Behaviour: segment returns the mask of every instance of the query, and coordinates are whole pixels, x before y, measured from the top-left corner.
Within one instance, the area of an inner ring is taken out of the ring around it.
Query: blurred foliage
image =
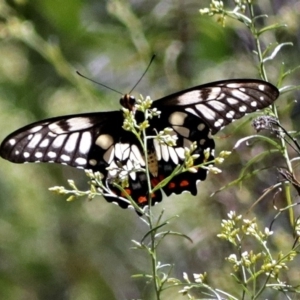
[[[117,109],[119,96],[113,92],[93,84],[76,75],[76,70],[123,93],[129,92],[145,69],[153,53],[158,56],[145,76],[134,92],[155,99],[179,90],[211,81],[234,78],[258,78],[252,38],[239,23],[228,20],[224,28],[212,18],[199,15],[199,9],[209,6],[209,1],[158,1],[113,0],[109,1],[0,0],[0,75],[1,139],[17,128],[43,118],[66,114]],[[144,280],[130,278],[134,273],[144,272],[150,265],[144,256],[130,249],[132,239],[139,239],[146,228],[133,211],[124,211],[101,198],[88,202],[77,201],[69,203],[47,191],[50,186],[63,185],[69,177],[84,185],[86,180],[82,171],[66,167],[50,165],[17,165],[1,160],[0,198],[0,299],[12,300],[21,299],[91,300],[98,299],[151,299],[151,287],[147,287]],[[212,285],[230,289],[230,267],[223,257],[230,255],[231,247],[217,238],[222,218],[232,209],[243,215],[268,187],[280,180],[274,167],[282,163],[276,155],[271,155],[258,165],[263,171],[245,181],[243,186],[227,189],[210,198],[210,194],[238,177],[244,165],[265,146],[257,143],[251,147],[240,146],[223,166],[223,174],[210,175],[206,182],[199,184],[197,197],[186,194],[167,198],[153,210],[158,212],[164,207],[168,216],[181,215],[170,227],[191,236],[193,244],[176,237],[168,238],[160,249],[164,262],[176,263],[173,276],[181,278],[183,273],[208,273]],[[266,35],[265,42],[293,42],[294,46],[285,48],[267,67],[269,80],[276,84],[279,76],[282,63],[293,69],[299,62],[300,34],[298,23],[300,13],[299,0],[279,1],[260,1],[257,10],[270,16],[259,22],[284,23],[288,26]],[[254,132],[247,118],[230,126],[216,136],[217,151],[230,150],[238,139]],[[274,249],[290,249],[293,242],[288,216],[283,214],[275,225],[280,234],[272,241]],[[273,208],[273,195],[268,196],[250,211],[264,226],[268,226],[276,213]],[[290,115],[297,92],[286,95],[277,102],[285,128],[292,128]],[[299,266],[295,265],[286,281],[299,284]],[[164,299],[182,299],[175,289],[164,292]],[[276,205],[285,204],[284,195],[277,194]],[[293,75],[284,83],[297,84],[297,75]],[[299,120],[296,108],[292,114],[298,129]]]

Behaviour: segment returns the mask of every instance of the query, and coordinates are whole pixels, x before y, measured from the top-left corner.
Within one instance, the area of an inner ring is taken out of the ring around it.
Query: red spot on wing
[[[168,188],[173,189],[177,186],[176,185],[174,182],[170,182],[168,185]]]
[[[125,196],[129,195],[133,194],[132,193],[131,189],[125,188],[123,192],[122,190],[121,196],[123,197],[127,197]],[[125,194],[127,193],[127,195]]]
[[[144,204],[148,202],[147,197],[145,196],[140,196],[138,199],[138,204]]]
[[[180,186],[183,187],[189,186],[189,182],[187,180],[183,180],[180,182]]]

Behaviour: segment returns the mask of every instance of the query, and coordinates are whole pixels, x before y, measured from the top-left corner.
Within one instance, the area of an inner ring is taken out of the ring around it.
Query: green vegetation
[[[146,75],[133,93],[157,99],[172,92],[211,81],[234,78],[258,78],[270,81],[280,89],[281,97],[268,112],[273,117],[279,117],[279,123],[266,118],[266,131],[259,134],[250,126],[252,115],[227,127],[215,137],[217,154],[233,151],[221,166],[222,173],[216,175],[211,172],[206,181],[199,184],[197,197],[186,194],[164,198],[163,202],[151,209],[151,213],[142,220],[132,210],[122,210],[99,197],[89,201],[87,196],[68,203],[65,196],[58,196],[49,192],[48,187],[62,185],[70,178],[71,187],[83,191],[88,190],[87,179],[83,171],[57,165],[17,165],[1,160],[0,198],[0,299],[82,300],[113,299],[297,299],[300,285],[298,245],[299,229],[297,195],[300,186],[297,180],[299,148],[294,139],[299,129],[296,100],[299,74],[299,9],[294,1],[285,1],[281,3],[241,1],[127,1],[118,0],[81,2],[77,1],[1,1],[0,2],[0,75],[1,139],[14,130],[31,122],[49,117],[76,113],[119,109],[118,94],[93,84],[78,76],[76,70],[123,93],[130,91],[137,81],[155,52],[157,57]],[[87,174],[93,180],[99,180],[93,174]],[[277,133],[281,125],[286,132]]]

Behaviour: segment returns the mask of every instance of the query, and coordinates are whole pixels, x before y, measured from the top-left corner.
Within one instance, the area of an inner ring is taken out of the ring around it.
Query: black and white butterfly
[[[129,203],[121,199],[122,193],[111,184],[120,169],[128,174],[128,185],[125,190],[141,208],[148,204],[148,186],[145,172],[141,170],[145,165],[145,159],[140,144],[132,133],[122,128],[124,120],[123,111],[118,111],[87,113],[63,116],[39,121],[21,128],[6,137],[1,145],[0,154],[3,158],[15,163],[39,162],[58,163],[78,168],[89,169],[101,172],[115,196],[104,196],[108,202],[116,202],[123,208],[127,208]],[[211,149],[209,160],[213,159],[214,142],[211,136],[215,134],[226,125],[248,113],[267,107],[277,99],[279,92],[277,88],[271,84],[260,80],[248,79],[234,79],[209,83],[178,92],[153,102],[152,108],[156,108],[161,113],[160,117],[149,119],[150,125],[147,129],[147,135],[154,135],[167,127],[171,127],[178,138],[176,146],[170,146],[158,143],[155,139],[149,140],[148,149],[148,162],[151,175],[151,183],[153,187],[159,182],[171,174],[175,167],[184,161],[184,147],[190,147],[194,141],[197,147],[194,153],[200,155],[195,161],[195,166],[204,162],[204,149]],[[163,189],[167,197],[172,193],[179,194],[187,190],[193,195],[197,194],[196,182],[206,180],[207,170],[199,168],[196,173],[185,172],[174,177]],[[133,111],[135,106],[135,98],[129,95],[124,95],[120,101],[122,106]],[[152,204],[162,201],[162,192],[158,189],[152,196]],[[142,121],[141,112],[136,112],[135,116],[138,122]]]

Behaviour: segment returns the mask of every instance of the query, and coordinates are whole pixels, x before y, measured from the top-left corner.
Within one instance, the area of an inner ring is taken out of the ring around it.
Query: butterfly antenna
[[[151,59],[146,69],[140,78],[134,86],[130,91],[129,93],[130,95],[132,91],[133,91],[143,78],[144,76],[147,72],[150,66],[155,58],[155,54],[154,54]]]
[[[104,87],[121,95],[122,95],[124,94],[108,86],[93,80],[85,76],[78,71],[76,71],[77,74],[82,77],[94,83]]]

